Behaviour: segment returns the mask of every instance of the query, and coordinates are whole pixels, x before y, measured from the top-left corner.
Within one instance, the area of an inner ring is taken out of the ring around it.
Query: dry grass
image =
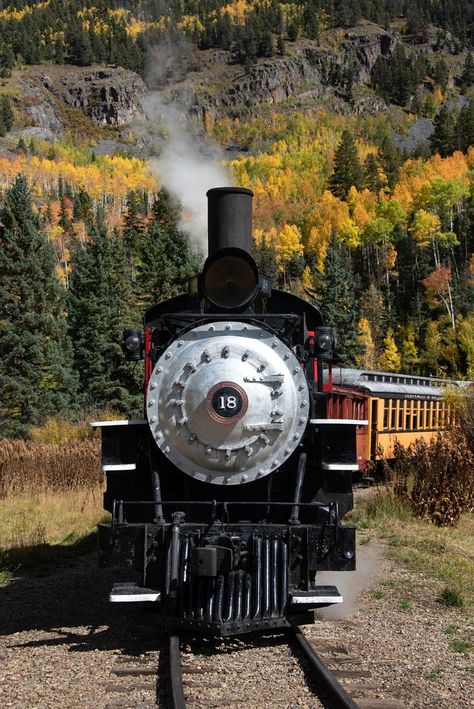
[[[74,425],[60,419],[53,419],[43,426],[32,431],[32,440],[0,440],[0,584],[11,579],[11,571],[23,566],[42,566],[56,563],[94,548],[96,544],[95,534],[96,526],[106,516],[101,505],[104,479],[100,464],[100,441],[86,424]]]
[[[95,533],[97,524],[105,518],[106,514],[102,508],[102,487],[97,485],[91,488],[56,492],[26,493],[0,500],[0,566],[11,570],[25,565],[36,566],[63,560],[94,548],[96,544]]]
[[[94,488],[101,483],[103,477],[100,466],[100,441],[95,440],[67,440],[62,443],[51,444],[34,441],[10,440],[0,440],[0,498],[5,498],[34,491],[36,493],[46,493],[60,491],[76,490],[84,488]]]
[[[102,505],[102,487],[98,485],[94,488],[73,490],[53,493],[24,494],[0,501],[0,552],[7,549],[48,544],[53,545],[77,540],[91,532],[105,514]]]

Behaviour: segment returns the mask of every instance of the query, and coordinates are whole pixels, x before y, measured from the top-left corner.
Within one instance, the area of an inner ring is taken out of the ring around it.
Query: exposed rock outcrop
[[[307,103],[313,100],[332,100],[335,95],[346,95],[349,82],[354,86],[368,83],[373,66],[379,57],[391,55],[398,40],[396,34],[368,22],[343,32],[331,32],[326,38],[324,44],[319,45],[309,40],[302,40],[289,47],[288,55],[261,60],[246,74],[240,66],[230,65],[230,53],[213,50],[207,54],[207,71],[202,72],[202,78],[195,75],[168,88],[168,100],[180,105],[191,113],[200,116],[212,113],[217,116],[224,114],[239,115],[241,111],[248,112],[263,102],[277,104],[290,99],[303,100]],[[366,100],[352,106],[355,112],[362,113],[376,112],[383,109],[385,105],[381,100]],[[221,69],[226,66],[226,76]]]
[[[203,119],[226,115],[242,117],[257,112],[262,104],[286,105],[289,111],[295,106],[308,108],[325,106],[338,113],[374,114],[385,109],[385,104],[368,86],[371,70],[379,57],[390,55],[399,40],[395,31],[386,30],[370,22],[365,22],[346,31],[328,30],[319,44],[306,38],[287,44],[287,55],[260,60],[248,71],[234,62],[229,51],[214,49],[201,52],[188,46],[157,48],[147,76],[149,87],[133,72],[114,66],[81,68],[66,66],[30,67],[21,74],[20,104],[27,115],[26,129],[42,130],[42,135],[57,136],[69,129],[69,116],[63,105],[79,111],[99,125],[126,126],[142,116],[149,123],[143,130],[148,132],[150,123],[159,125],[168,122],[160,115],[168,102],[177,108],[177,115],[192,117],[200,124]],[[154,90],[158,90],[159,100],[153,103]]]
[[[31,125],[40,131],[39,135],[42,136],[41,131],[45,131],[49,140],[59,136],[63,130],[64,126],[60,118],[58,109],[55,99],[51,93],[46,91],[40,80],[39,82],[35,76],[23,78],[20,85],[21,89],[21,96],[16,97],[15,102],[22,106],[26,114]]]
[[[146,91],[146,87],[142,79],[135,73],[119,67],[109,67],[104,69],[76,71],[65,75],[49,89],[57,94],[65,103],[80,110],[87,116],[98,123],[104,125],[124,125],[130,122],[141,109],[141,103]]]
[[[78,68],[51,66],[46,72],[44,67],[30,67],[23,71],[18,80],[19,95],[17,101],[26,115],[28,125],[46,132],[53,137],[58,136],[67,128],[62,109],[64,104],[79,111],[95,122],[101,125],[121,126],[130,123],[142,110],[142,101],[147,92],[144,82],[137,74],[119,67]]]

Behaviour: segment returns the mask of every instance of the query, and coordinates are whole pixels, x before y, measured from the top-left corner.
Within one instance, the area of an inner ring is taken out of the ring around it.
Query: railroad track
[[[308,640],[299,627],[280,634],[267,637],[259,636],[248,642],[236,637],[219,640],[181,638],[175,634],[157,639],[155,650],[119,658],[111,671],[112,678],[107,690],[116,696],[106,705],[106,709],[144,709],[158,706],[170,709],[200,709],[204,707],[264,707],[270,705],[281,707],[292,706],[291,692],[298,690],[301,702],[302,684],[306,683],[304,702],[308,707],[320,706],[329,709],[404,709],[405,704],[395,699],[374,697],[383,688],[371,677],[372,671],[361,668],[362,659],[351,655],[349,648],[335,640],[325,638]],[[255,686],[261,699],[253,698],[240,669],[236,675],[243,679],[236,685],[232,667],[232,655],[249,647],[269,655],[261,661],[263,675],[267,671],[275,655],[281,675],[293,677],[288,666],[285,674],[283,648],[288,648],[301,666],[301,675],[296,678],[299,687],[290,687],[287,700],[280,695],[265,697],[265,690],[272,690],[270,677],[267,683],[261,679]],[[220,652],[225,662],[216,662]]]

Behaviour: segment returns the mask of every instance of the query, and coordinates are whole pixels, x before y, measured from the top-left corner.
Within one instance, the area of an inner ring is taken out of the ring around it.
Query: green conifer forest
[[[58,414],[74,417],[82,410],[107,409],[123,415],[140,414],[142,366],[124,362],[120,346],[122,329],[140,326],[145,308],[181,292],[188,278],[199,271],[203,257],[187,229],[188,212],[165,186],[167,177],[154,162],[170,139],[170,125],[154,124],[150,143],[130,127],[102,125],[85,110],[103,101],[98,91],[78,106],[54,105],[62,130],[51,134],[32,119],[45,116],[58,97],[53,91],[68,71],[90,83],[92,73],[124,67],[148,80],[154,48],[178,47],[187,56],[182,66],[172,58],[163,70],[158,89],[185,98],[179,126],[186,138],[219,149],[218,166],[227,171],[229,182],[254,190],[254,256],[275,285],[308,299],[320,308],[326,321],[337,329],[338,356],[345,365],[473,380],[474,376],[474,24],[471,2],[427,0],[302,0],[284,3],[273,0],[192,0],[188,2],[118,0],[13,0],[0,7],[0,438],[27,437],[31,428]],[[279,86],[278,75],[305,74],[296,92],[290,81]]]

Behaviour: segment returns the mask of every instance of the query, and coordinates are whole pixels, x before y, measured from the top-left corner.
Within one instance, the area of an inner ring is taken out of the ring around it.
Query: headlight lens
[[[135,334],[131,335],[129,335],[125,340],[124,344],[126,349],[130,352],[136,352],[139,348],[141,344],[141,341],[139,337]]]
[[[137,361],[143,358],[143,340],[142,333],[139,329],[131,328],[124,331],[122,335],[121,346],[127,361]]]
[[[250,255],[239,249],[231,249],[217,252],[215,256],[209,258],[204,267],[202,278],[202,287],[203,293],[210,302],[219,308],[230,310],[240,309],[251,303],[259,291],[259,277],[258,270],[254,261]]]
[[[322,333],[318,338],[318,343],[319,347],[322,351],[326,352],[331,349],[333,339],[331,335],[327,333]]]

